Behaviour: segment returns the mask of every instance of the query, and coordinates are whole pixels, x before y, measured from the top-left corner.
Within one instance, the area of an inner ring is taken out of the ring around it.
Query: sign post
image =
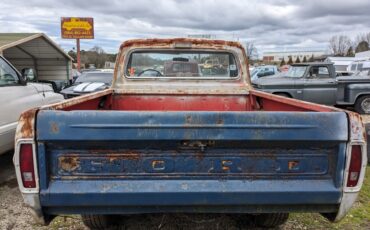
[[[79,72],[81,68],[80,52],[80,38],[77,38],[76,40],[77,56],[77,68]]]
[[[76,39],[77,57],[77,66],[79,72],[81,67],[80,52],[80,39],[94,39],[94,23],[93,18],[88,18],[68,17],[62,17],[61,20],[61,34],[63,39]]]

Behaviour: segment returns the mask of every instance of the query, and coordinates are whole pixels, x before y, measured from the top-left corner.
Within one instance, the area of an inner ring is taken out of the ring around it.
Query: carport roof
[[[64,56],[68,59],[73,60],[73,58],[68,55],[63,49],[47,36],[45,34],[41,33],[0,33],[0,53],[5,50],[13,47],[21,45],[24,43],[26,43],[35,39],[41,38],[43,39],[58,52]]]

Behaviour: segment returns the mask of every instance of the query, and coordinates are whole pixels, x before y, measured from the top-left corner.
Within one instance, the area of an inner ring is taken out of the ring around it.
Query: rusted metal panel
[[[84,109],[98,109],[98,105],[100,97],[111,95],[113,91],[110,89],[102,91],[77,97],[71,99],[56,103],[35,108],[29,110],[22,113],[20,117],[16,132],[15,139],[29,138],[33,139],[35,137],[35,133],[34,126],[37,112],[40,110],[68,110],[75,109],[73,110]]]
[[[238,96],[230,95],[174,95],[143,95],[135,94],[133,95],[115,95],[112,106],[112,110],[129,110],[144,111],[148,110],[167,111],[244,111],[248,110],[249,98],[244,95],[236,95]]]
[[[33,139],[35,135],[35,129],[34,131],[35,125],[35,117],[38,110],[36,107],[35,109],[31,109],[22,113],[18,122],[18,126],[17,126],[15,138],[16,140],[19,139],[31,138]]]
[[[349,132],[350,140],[354,142],[361,142],[366,143],[367,140],[366,131],[361,115],[358,114],[358,113],[347,111],[348,116],[349,120]]]
[[[247,94],[250,88],[248,62],[244,49],[240,43],[220,40],[193,39],[185,38],[176,38],[174,39],[142,39],[126,41],[122,44],[117,58],[112,88],[118,93],[146,93],[181,94],[238,94],[242,93]],[[146,80],[129,79],[125,77],[125,63],[128,58],[129,53],[133,50],[142,49],[158,50],[169,49],[174,50],[177,43],[187,43],[191,44],[190,50],[204,50],[223,51],[233,53],[236,57],[237,64],[239,68],[239,79],[222,80],[212,79],[212,81],[208,80],[195,80],[197,79],[183,81],[176,79],[162,79],[159,81],[155,79],[144,79]]]
[[[259,91],[252,89],[254,90],[250,90],[250,94],[256,98],[260,103],[260,107],[262,110],[273,111],[281,111],[279,110],[286,111],[313,111],[322,112],[339,111],[343,111],[343,110],[328,106],[316,104],[308,102],[276,95]]]
[[[187,150],[154,150],[156,149],[142,150],[134,155],[129,149],[113,153],[108,153],[115,151],[107,150],[94,151],[88,150],[57,150],[49,152],[49,156],[51,160],[49,179],[54,180],[111,179],[142,179],[149,178],[159,180],[164,178],[169,179],[217,179],[221,177],[224,179],[247,179],[278,178],[283,179],[305,178],[307,179],[330,178],[335,175],[335,171],[330,169],[329,164],[335,164],[337,151],[337,147],[323,148],[319,150],[293,149],[281,149],[270,154],[271,149],[244,149],[234,148],[227,151],[212,147],[202,152],[196,148]],[[198,156],[200,153],[202,157]]]
[[[90,141],[151,140],[176,140],[180,141],[189,140],[197,141],[208,140],[220,140],[271,141],[348,141],[348,130],[346,113],[340,112],[308,112],[304,114],[293,112],[255,112],[247,113],[235,111],[147,111],[143,112],[131,111],[107,111],[102,113],[94,111],[44,111],[38,112],[38,141]]]

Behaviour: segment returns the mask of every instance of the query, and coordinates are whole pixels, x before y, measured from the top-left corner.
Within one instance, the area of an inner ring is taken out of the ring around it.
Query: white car
[[[36,107],[52,103],[58,102],[63,100],[63,96],[60,94],[54,93],[53,89],[49,84],[33,83],[27,83],[26,74],[22,75],[4,58],[0,55],[0,155],[14,148],[14,139],[15,131],[20,114],[24,111]],[[26,73],[30,71],[23,71]]]

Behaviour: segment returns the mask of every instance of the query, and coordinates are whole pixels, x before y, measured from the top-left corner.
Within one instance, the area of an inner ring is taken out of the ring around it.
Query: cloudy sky
[[[260,53],[267,51],[300,49],[314,50],[327,49],[329,37],[339,34],[344,34],[354,38],[359,33],[370,32],[370,0],[270,0],[183,0],[86,0],[79,0],[75,1],[65,0],[9,0],[0,2],[0,32],[43,32],[51,37],[67,51],[75,46],[74,40],[60,39],[60,17],[93,17],[95,24],[95,40],[82,40],[82,49],[88,49],[96,45],[101,46],[107,52],[116,52],[121,42],[131,38],[162,37],[185,37],[191,34],[211,34],[221,39],[238,40],[242,42],[254,42]]]

